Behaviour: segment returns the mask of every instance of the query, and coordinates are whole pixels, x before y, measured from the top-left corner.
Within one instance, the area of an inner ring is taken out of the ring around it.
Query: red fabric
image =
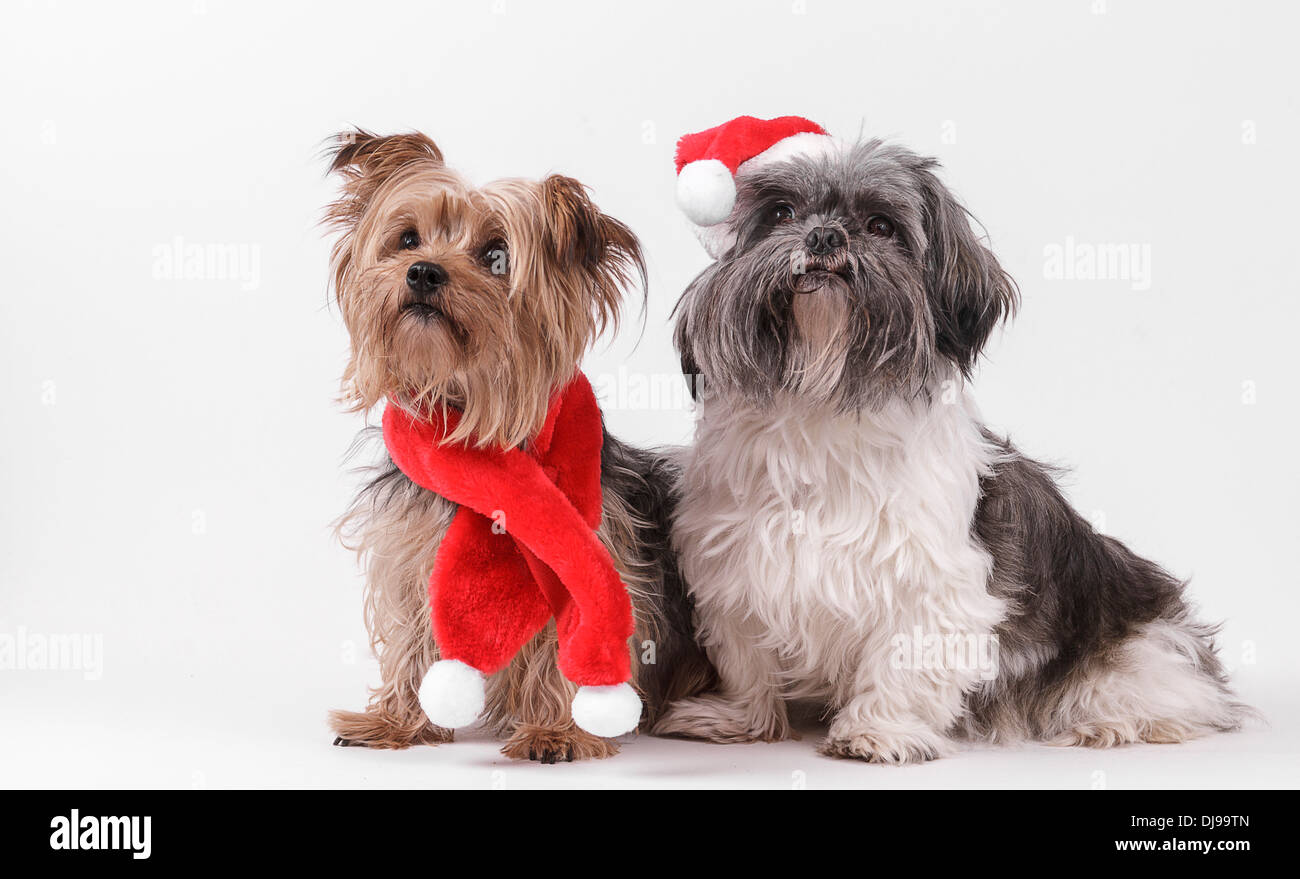
[[[544,427],[525,449],[478,449],[465,444],[440,442],[460,421],[456,409],[418,419],[390,402],[383,416],[383,434],[392,461],[414,482],[461,505],[438,549],[430,582],[433,632],[443,658],[460,660],[486,674],[497,672],[554,615],[559,633],[559,670],[579,686],[619,684],[630,679],[629,638],[634,630],[630,599],[608,553],[595,534],[601,518],[600,453],[604,434],[599,410],[588,380],[581,373],[552,400]],[[504,527],[504,533],[493,533],[494,520]]]
[[[788,116],[765,120],[750,116],[740,116],[713,128],[681,137],[677,143],[676,168],[678,173],[690,162],[706,159],[715,159],[721,162],[734,174],[742,163],[758,155],[785,138],[800,133],[826,134],[822,127],[804,117]]]

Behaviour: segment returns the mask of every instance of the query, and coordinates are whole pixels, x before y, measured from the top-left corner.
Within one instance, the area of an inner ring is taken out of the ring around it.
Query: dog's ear
[[[333,218],[341,220],[356,219],[381,185],[397,171],[415,162],[443,163],[442,153],[431,139],[419,132],[387,136],[381,136],[358,128],[340,133],[330,140],[327,151],[330,161],[329,172],[341,174],[343,181],[343,197],[332,207]]]
[[[578,180],[562,175],[550,175],[542,181],[541,192],[546,218],[546,246],[561,271],[577,269],[586,275],[597,301],[601,329],[616,321],[623,290],[635,280],[639,281],[644,295],[647,285],[647,272],[643,252],[638,238],[624,223],[601,212],[590,198],[586,188]]]
[[[341,132],[332,139],[330,151],[331,158],[330,171],[379,176],[384,179],[394,171],[413,161],[430,160],[439,164],[443,163],[442,153],[435,143],[423,133],[417,132],[387,136],[381,136],[358,128],[351,131]]]
[[[543,179],[542,190],[549,222],[550,239],[558,257],[566,262],[578,262],[591,268],[611,260],[622,263],[626,268],[645,275],[644,259],[639,240],[625,224],[601,212],[591,200],[585,186],[573,178],[556,174]]]
[[[924,267],[927,293],[936,331],[936,346],[940,354],[950,359],[968,376],[971,372],[980,352],[997,324],[1014,314],[1020,300],[1015,282],[1002,268],[993,254],[972,230],[970,214],[927,166],[919,171],[924,199],[927,246]]]

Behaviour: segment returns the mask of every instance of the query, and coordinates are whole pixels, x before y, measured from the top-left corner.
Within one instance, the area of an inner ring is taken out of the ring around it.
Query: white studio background
[[[1296,11],[1281,5],[1080,0],[1059,3],[605,2],[242,3],[215,1],[123,5],[32,0],[7,7],[0,48],[3,81],[0,345],[0,638],[64,633],[98,638],[101,670],[0,670],[0,785],[705,785],[808,786],[1006,785],[1089,786],[1297,784],[1297,571],[1298,284]],[[1243,693],[1270,717],[1271,726],[1184,746],[1113,751],[981,750],[914,770],[890,772],[816,758],[812,740],[744,748],[636,739],[614,761],[562,768],[508,764],[484,736],[456,746],[394,754],[330,748],[326,710],[360,705],[377,672],[365,649],[358,568],[329,532],[355,486],[341,459],[362,420],[334,403],[347,337],[326,293],[327,242],[316,223],[333,190],[318,152],[324,137],[354,123],[383,133],[420,128],[472,179],[565,172],[589,184],[599,204],[642,236],[652,270],[644,323],[632,306],[619,337],[590,354],[585,369],[606,391],[608,425],[624,439],[647,445],[687,441],[692,417],[680,394],[641,395],[644,386],[677,388],[668,312],[707,258],[672,203],[674,139],[740,114],[809,116],[839,135],[893,136],[944,161],[946,178],[983,222],[1025,299],[1020,316],[992,345],[976,386],[986,417],[1033,455],[1071,466],[1069,496],[1100,527],[1187,578],[1206,618],[1226,620],[1221,646]],[[1123,245],[1139,262],[1098,279],[1054,279],[1053,254]],[[193,278],[167,254],[195,247],[237,259]]]

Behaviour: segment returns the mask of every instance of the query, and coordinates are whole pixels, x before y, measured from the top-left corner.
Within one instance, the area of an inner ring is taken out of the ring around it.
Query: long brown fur
[[[455,405],[465,413],[448,441],[472,439],[480,445],[517,446],[534,433],[543,421],[551,392],[568,381],[586,349],[600,332],[616,326],[623,287],[646,271],[638,240],[625,225],[594,208],[580,182],[555,174],[539,182],[507,178],[476,189],[444,164],[438,148],[422,134],[379,137],[360,131],[342,136],[332,167],[344,176],[343,195],[327,209],[327,224],[341,234],[331,254],[333,286],[354,345],[344,377],[344,397],[354,411],[365,411],[392,394],[411,405]],[[406,269],[417,257],[439,264],[452,276],[443,307],[447,320],[434,327],[404,309]],[[408,228],[421,230],[421,246],[414,251],[399,249],[400,236]],[[487,257],[506,243],[508,271],[493,271],[495,261]]]
[[[343,193],[328,209],[327,222],[339,234],[331,259],[333,286],[353,344],[343,383],[345,400],[355,411],[366,411],[388,397],[402,405],[453,405],[465,413],[449,441],[508,448],[523,443],[540,428],[552,392],[570,379],[584,351],[600,332],[616,323],[623,287],[646,271],[638,241],[626,226],[596,210],[579,182],[555,174],[542,181],[504,180],[476,189],[445,165],[440,149],[422,133],[383,137],[359,130],[338,136],[330,169],[342,175]],[[366,567],[365,619],[383,679],[364,712],[334,711],[330,721],[342,744],[390,748],[450,742],[453,733],[429,724],[418,702],[418,687],[438,653],[432,637],[427,590],[436,550],[456,505],[413,484],[385,460],[337,526],[344,543],[358,553]],[[551,762],[612,756],[618,745],[577,729],[568,713],[575,687],[558,673],[554,625],[535,636],[507,668],[488,681],[486,719],[511,757]],[[635,676],[642,666],[636,651],[658,636],[654,594],[663,577],[637,553],[637,535],[647,527],[616,492],[606,491],[600,534],[633,597],[638,630],[629,643]],[[405,277],[412,260],[435,261],[449,276],[435,321],[410,312]],[[708,682],[708,671],[682,663],[687,679]],[[419,231],[418,248],[400,247],[405,230]],[[508,272],[493,256],[508,250]],[[676,693],[659,677],[655,689]]]

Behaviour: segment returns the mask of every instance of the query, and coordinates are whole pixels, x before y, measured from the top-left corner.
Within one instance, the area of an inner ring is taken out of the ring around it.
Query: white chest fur
[[[811,409],[790,397],[761,408],[729,398],[701,402],[695,446],[686,454],[683,493],[674,534],[699,612],[702,638],[711,651],[726,651],[725,641],[740,638],[774,658],[787,695],[822,695],[836,703],[906,672],[896,666],[899,639],[950,635],[986,637],[1006,611],[1002,601],[987,594],[991,559],[971,534],[981,475],[987,474],[996,452],[982,437],[976,412],[958,386],[947,399],[941,387],[930,400],[897,401],[876,412],[843,414]],[[972,669],[910,669],[926,676],[931,688],[968,690],[983,675]],[[734,652],[714,661],[740,663]]]

